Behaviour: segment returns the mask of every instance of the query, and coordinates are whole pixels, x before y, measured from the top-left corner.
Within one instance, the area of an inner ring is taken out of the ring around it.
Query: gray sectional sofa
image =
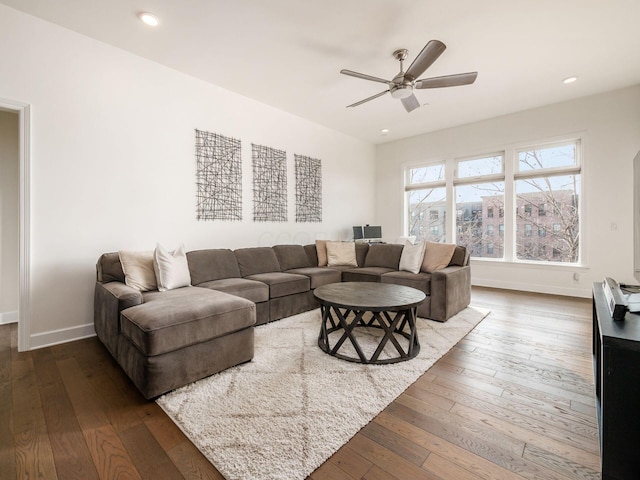
[[[403,245],[356,243],[356,256],[358,267],[348,266],[319,267],[316,245],[285,245],[236,249],[211,249],[192,251],[186,254],[192,286],[165,291],[140,291],[127,286],[118,253],[105,253],[98,259],[94,319],[95,329],[98,337],[144,396],[149,399],[235,365],[249,361],[253,358],[254,326],[262,324],[316,308],[313,290],[321,285],[343,281],[371,281],[411,286],[426,293],[428,299],[418,308],[418,316],[444,321],[467,307],[470,301],[470,278],[469,255],[465,248],[458,246],[448,266],[432,273],[399,271]]]

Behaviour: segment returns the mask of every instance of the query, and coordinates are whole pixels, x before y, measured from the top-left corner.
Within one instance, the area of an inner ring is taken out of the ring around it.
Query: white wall
[[[548,293],[553,293],[589,297],[592,283],[608,276],[622,282],[633,282],[633,159],[640,149],[640,86],[624,89],[579,99],[419,136],[378,146],[376,156],[376,222],[383,224],[387,233],[403,231],[403,193],[402,165],[406,163],[490,153],[512,145],[562,136],[580,135],[584,138],[583,199],[583,234],[582,241],[584,268],[521,265],[510,263],[472,261],[472,284]],[[580,275],[580,281],[573,280],[574,272]]]
[[[17,114],[0,110],[0,324],[17,321],[19,300],[18,294],[19,276],[19,126]]]
[[[268,245],[276,243],[310,243],[316,238],[349,238],[352,224],[373,216],[374,146],[320,126],[59,27],[0,5],[0,97],[31,104],[31,233],[31,347],[35,347],[92,334],[95,263],[101,253],[121,249],[153,249],[157,241],[171,248],[184,241],[187,249]],[[242,140],[244,221],[239,222],[195,221],[195,128],[238,138]],[[252,222],[251,142],[286,150],[288,161],[288,223],[256,223]],[[323,160],[323,223],[295,223],[293,161],[294,152]],[[344,209],[346,200],[359,199]]]

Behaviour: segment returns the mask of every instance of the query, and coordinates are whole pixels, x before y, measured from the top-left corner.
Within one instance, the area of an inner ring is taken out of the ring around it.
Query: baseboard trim
[[[493,279],[477,279],[473,279],[472,285],[477,286],[522,291],[535,293],[539,293],[585,298],[591,298],[591,290],[583,287],[560,287],[537,284],[510,282],[497,281]]]
[[[91,337],[96,335],[93,323],[83,325],[34,334],[30,335],[30,350],[33,350],[46,347]]]
[[[0,325],[8,324],[13,323],[17,323],[19,319],[19,312],[17,311],[11,311],[13,312],[8,312],[0,313]]]

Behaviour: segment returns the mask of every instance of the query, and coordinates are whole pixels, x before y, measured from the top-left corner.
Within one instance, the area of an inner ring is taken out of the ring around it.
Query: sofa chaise
[[[448,266],[430,273],[423,272],[413,273],[399,269],[403,245],[355,243],[355,260],[349,265],[320,265],[317,245],[284,245],[236,249],[204,249],[186,253],[191,285],[166,291],[141,291],[127,285],[119,253],[105,253],[98,259],[94,302],[94,323],[97,336],[144,396],[149,399],[227,368],[249,361],[253,358],[254,326],[304,312],[319,307],[312,290],[322,285],[343,281],[372,281],[410,286],[425,292],[427,299],[418,309],[418,316],[444,321],[468,306],[470,299],[470,278],[469,255],[464,247],[456,246]]]

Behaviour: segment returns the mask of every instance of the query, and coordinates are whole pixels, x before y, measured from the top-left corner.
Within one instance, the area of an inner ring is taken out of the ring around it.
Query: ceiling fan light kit
[[[389,88],[382,92],[347,106],[354,107],[379,97],[389,92],[394,99],[399,99],[408,113],[421,106],[413,92],[414,89],[438,88],[454,86],[468,85],[474,83],[477,77],[477,72],[472,72],[421,79],[417,79],[433,64],[446,48],[445,44],[437,40],[430,40],[406,71],[404,71],[403,63],[408,54],[408,49],[399,49],[393,52],[393,57],[400,62],[400,71],[391,81],[349,70],[343,69],[340,73],[346,75],[370,81],[387,84]]]

